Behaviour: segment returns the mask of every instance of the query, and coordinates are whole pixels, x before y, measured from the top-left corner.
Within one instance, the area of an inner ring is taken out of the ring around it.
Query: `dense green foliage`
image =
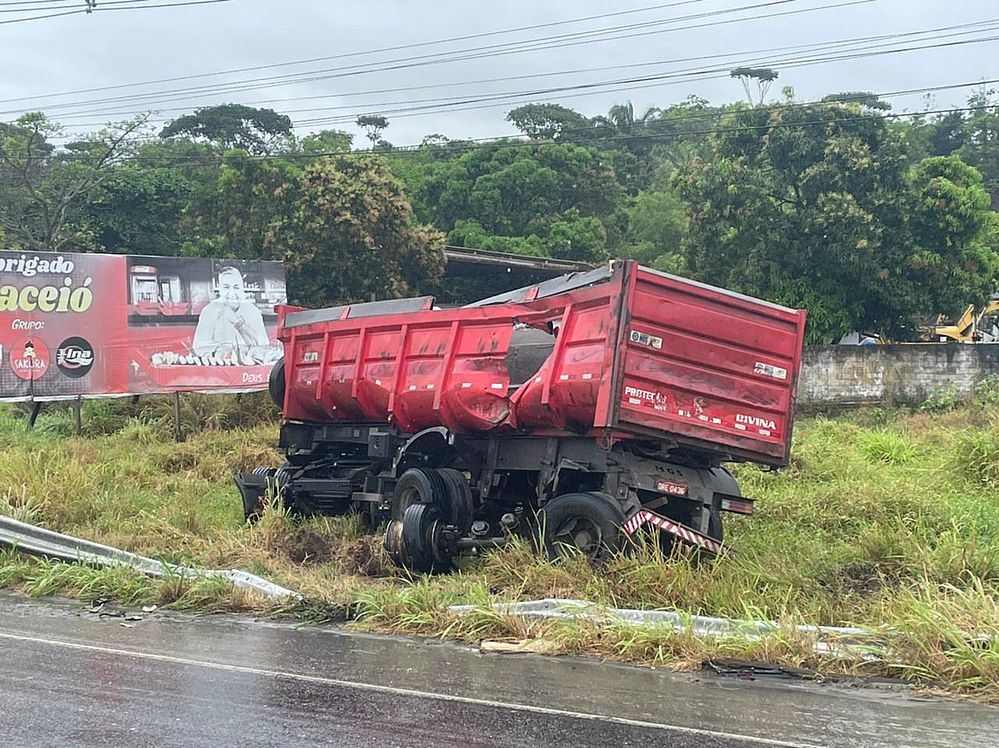
[[[999,263],[997,225],[980,174],[954,156],[929,158],[910,165],[901,134],[887,127],[883,117],[857,106],[830,103],[771,111],[764,108],[747,109],[723,118],[723,131],[711,137],[711,157],[679,170],[675,180],[692,213],[687,258],[692,274],[709,282],[742,290],[791,306],[808,308],[811,316],[810,335],[814,341],[833,340],[848,329],[874,329],[894,336],[910,334],[921,312],[951,307],[956,299],[981,299],[989,293]]]
[[[262,109],[234,104],[226,104],[197,109],[193,114],[183,116],[173,121],[159,133],[161,138],[187,137],[213,144],[225,149],[240,149],[252,154],[266,154],[280,149],[292,135],[292,120],[269,109]]]
[[[401,186],[378,156],[339,155],[309,162],[304,168],[285,160],[258,160],[234,153],[226,157],[215,186],[208,198],[192,210],[193,221],[199,227],[198,236],[184,247],[187,254],[283,260],[297,302],[315,306],[333,300],[354,301],[411,295],[438,280],[443,264],[443,237],[435,229],[416,223]]]
[[[999,223],[992,206],[999,203],[999,105],[992,90],[977,90],[966,108],[933,115],[893,117],[889,103],[866,91],[832,92],[817,103],[799,103],[788,86],[777,104],[766,99],[780,72],[766,68],[740,68],[731,72],[745,86],[746,100],[716,107],[697,97],[640,112],[627,102],[593,117],[555,103],[532,103],[512,109],[505,119],[524,136],[477,143],[428,134],[416,148],[397,148],[383,139],[390,118],[368,113],[355,122],[378,157],[355,149],[351,134],[331,129],[296,137],[290,118],[278,112],[235,104],[205,107],[180,117],[149,139],[140,121],[117,126],[62,146],[60,128],[37,112],[0,126],[0,249],[215,255],[286,260],[293,300],[316,304],[430,290],[441,279],[443,244],[592,262],[619,256],[810,311],[809,340],[823,343],[855,329],[911,340],[920,324],[940,313],[951,314],[997,290]]]

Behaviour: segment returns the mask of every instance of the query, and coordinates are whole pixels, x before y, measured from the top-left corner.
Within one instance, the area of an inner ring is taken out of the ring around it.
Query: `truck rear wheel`
[[[578,554],[584,555],[591,563],[598,563],[606,560],[621,548],[623,540],[622,525],[626,519],[618,507],[602,496],[591,493],[573,493],[560,496],[550,501],[543,507],[541,515],[544,549],[551,560]]]
[[[437,505],[423,503],[416,503],[407,507],[401,522],[401,540],[403,565],[413,571],[424,573],[440,573],[450,571],[454,568],[444,535],[444,528],[446,521]]]
[[[395,563],[416,572],[427,573],[449,570],[454,567],[445,549],[444,532],[447,524],[458,524],[452,520],[452,495],[461,493],[454,477],[441,470],[426,468],[410,468],[402,474],[396,484],[392,505],[392,518],[386,530],[384,546]],[[446,471],[455,474],[464,482],[464,477],[455,471]],[[471,494],[468,488],[468,500],[471,501]]]
[[[447,506],[442,508],[449,522],[455,526],[461,535],[468,534],[474,519],[475,505],[471,488],[463,474],[456,469],[447,468],[436,471],[444,481],[447,491]]]
[[[447,487],[443,479],[436,470],[423,468],[409,468],[402,474],[396,484],[393,497],[392,516],[400,521],[409,505],[421,503],[438,505],[443,508],[446,504],[447,498]]]
[[[279,410],[283,411],[286,387],[284,357],[277,360],[274,364],[269,375],[268,382],[268,391],[270,396],[277,406]]]

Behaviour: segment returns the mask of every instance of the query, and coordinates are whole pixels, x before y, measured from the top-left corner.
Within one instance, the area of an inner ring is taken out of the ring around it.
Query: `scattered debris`
[[[480,646],[480,651],[485,653],[508,654],[528,653],[537,654],[552,654],[558,649],[557,643],[540,639],[513,641],[481,641]]]
[[[702,662],[702,668],[723,676],[733,676],[748,680],[754,680],[758,677],[767,677],[821,680],[821,674],[814,670],[773,664],[731,659],[710,659]]]

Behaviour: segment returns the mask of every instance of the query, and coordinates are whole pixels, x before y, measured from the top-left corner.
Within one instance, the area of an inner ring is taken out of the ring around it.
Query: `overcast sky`
[[[770,98],[790,84],[801,101],[844,90],[901,91],[999,78],[999,2],[995,0],[873,0],[845,5],[850,0],[632,0],[608,3],[604,0],[511,0],[490,3],[452,0],[232,0],[207,4],[137,9],[181,0],[98,0],[98,11],[10,23],[28,16],[76,11],[86,0],[0,1],[0,122],[16,118],[22,111],[41,110],[76,132],[149,111],[158,126],[197,107],[230,101],[271,108],[289,114],[302,134],[327,128],[360,132],[350,123],[359,113],[384,112],[392,122],[383,137],[397,145],[417,144],[426,134],[439,133],[452,138],[481,138],[514,133],[503,117],[510,108],[533,101],[556,101],[591,116],[630,100],[638,113],[650,106],[667,106],[695,94],[717,104],[745,97],[740,84],[721,72],[741,64],[770,64],[781,71]],[[934,108],[962,105],[971,89],[952,88],[935,92]],[[897,112],[923,109],[922,93],[890,98]],[[924,47],[908,52],[834,60],[824,58],[902,48]],[[628,84],[630,78],[669,75],[674,77]],[[547,88],[591,86],[573,91],[539,93]],[[186,76],[200,77],[153,84],[154,80]],[[524,44],[549,48],[517,51]],[[442,39],[481,35],[447,43]]]

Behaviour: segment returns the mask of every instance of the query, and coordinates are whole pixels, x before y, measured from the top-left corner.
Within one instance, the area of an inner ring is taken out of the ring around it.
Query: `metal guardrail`
[[[488,608],[504,615],[526,618],[547,618],[585,620],[623,624],[638,627],[663,628],[689,632],[699,637],[738,637],[756,639],[781,631],[780,624],[770,621],[733,619],[683,614],[666,610],[623,609],[600,606],[588,601],[550,598],[532,601],[496,603]],[[881,646],[874,632],[859,628],[807,625],[797,625],[792,628],[800,634],[815,637],[814,648],[817,653],[838,656],[850,656],[862,659],[876,658]],[[455,605],[448,608],[449,612],[465,616],[481,607],[473,605]]]
[[[225,578],[238,588],[250,590],[272,599],[280,599],[300,596],[296,593],[260,577],[241,570],[211,570],[194,568],[167,563],[112,547],[51,531],[7,517],[0,516],[0,544],[25,553],[95,566],[129,566],[149,577],[158,578],[171,576],[185,578]]]

